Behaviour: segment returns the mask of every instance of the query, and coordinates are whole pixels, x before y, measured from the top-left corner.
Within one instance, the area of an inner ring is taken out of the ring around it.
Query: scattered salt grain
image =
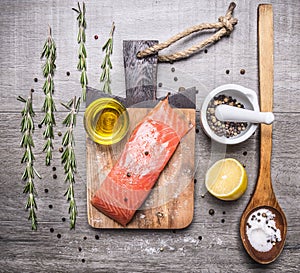
[[[147,216],[145,214],[141,214],[140,217],[140,219],[143,219]]]
[[[269,252],[276,243],[281,241],[281,236],[280,229],[276,228],[276,224],[274,220],[275,216],[270,210],[263,208],[255,211],[249,216],[246,225],[246,232],[248,239],[250,243],[254,249],[260,252]]]

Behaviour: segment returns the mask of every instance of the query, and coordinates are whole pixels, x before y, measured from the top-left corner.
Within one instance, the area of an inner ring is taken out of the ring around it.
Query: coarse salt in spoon
[[[258,179],[254,193],[241,218],[240,225],[240,235],[245,249],[252,258],[259,263],[264,264],[272,263],[280,254],[284,246],[287,230],[287,223],[285,215],[280,207],[273,190],[271,179],[271,161],[272,139],[272,125],[260,124],[260,166]],[[258,23],[259,69],[260,91],[260,105],[262,111],[272,112],[273,102],[273,14],[272,5],[268,4],[260,4],[258,10]]]

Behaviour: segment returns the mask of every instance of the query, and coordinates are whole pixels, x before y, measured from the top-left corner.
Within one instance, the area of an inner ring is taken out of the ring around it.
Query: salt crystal
[[[267,252],[271,250],[275,243],[281,241],[281,234],[280,230],[276,228],[276,224],[274,220],[275,216],[270,210],[263,208],[253,212],[248,218],[246,228],[246,232],[248,239],[250,243],[254,249],[260,252]]]

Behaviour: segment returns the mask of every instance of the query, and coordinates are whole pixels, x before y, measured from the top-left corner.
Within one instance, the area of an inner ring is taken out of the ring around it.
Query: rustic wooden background
[[[66,186],[60,159],[61,137],[57,134],[64,131],[61,122],[66,114],[60,104],[81,93],[79,81],[80,74],[77,70],[77,31],[76,14],[71,8],[77,5],[77,1],[39,0],[1,0],[0,33],[1,40],[0,71],[1,90],[0,95],[0,170],[0,272],[299,272],[300,251],[299,154],[300,114],[299,110],[300,48],[299,30],[300,26],[300,4],[299,0],[281,1],[265,1],[273,4],[275,45],[274,108],[276,120],[273,127],[272,179],[277,198],[287,217],[288,231],[285,247],[280,257],[273,263],[266,266],[258,265],[245,253],[239,235],[239,219],[254,189],[258,168],[258,132],[244,143],[224,149],[210,142],[197,124],[197,128],[194,220],[190,226],[183,230],[99,230],[89,227],[87,221],[86,198],[85,133],[82,123],[84,104],[81,109],[76,130],[76,149],[78,164],[75,189],[79,215],[75,230],[69,230],[68,215],[68,205],[64,196]],[[89,86],[99,89],[100,65],[103,58],[101,47],[107,38],[113,21],[116,25],[113,56],[112,87],[114,95],[125,95],[125,90],[122,48],[123,40],[139,39],[164,40],[188,27],[205,22],[216,22],[218,17],[225,14],[230,1],[192,0],[104,1],[86,0],[88,70]],[[252,1],[240,0],[233,15],[240,20],[231,36],[186,60],[170,64],[158,64],[159,92],[175,91],[180,87],[196,86],[200,91],[198,95],[197,110],[201,108],[201,101],[210,90],[222,84],[237,83],[258,91],[257,40],[257,7],[262,1]],[[43,115],[40,110],[43,102],[42,86],[43,82],[40,55],[50,24],[57,47],[57,69],[55,77],[55,99],[58,110],[56,116],[54,159],[50,168],[44,165],[42,129],[36,127],[35,136],[36,167],[42,176],[42,180],[36,180],[39,227],[36,232],[32,231],[24,208],[26,200],[21,179],[23,167],[20,162],[23,151],[19,146],[21,136],[19,131],[22,105],[16,99],[18,95],[26,96],[31,88],[35,90],[33,95],[36,125],[41,121]],[[237,158],[245,165],[249,179],[249,186],[244,196],[236,202],[224,202],[217,200],[205,192],[203,185],[205,172],[212,161],[224,156]],[[167,50],[163,53],[187,47],[209,36],[209,32],[200,35],[195,34]],[[209,214],[210,209],[214,209],[214,215]]]

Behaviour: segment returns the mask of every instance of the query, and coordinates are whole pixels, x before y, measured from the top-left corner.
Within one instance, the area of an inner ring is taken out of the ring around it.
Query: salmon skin
[[[123,151],[120,157],[94,195],[91,201],[92,205],[106,215],[124,226],[130,222],[136,212],[144,202],[158,178],[176,149],[183,136],[194,126],[194,122],[189,119],[181,112],[173,108],[169,105],[168,98],[158,103],[142,121],[138,123],[125,146]]]

